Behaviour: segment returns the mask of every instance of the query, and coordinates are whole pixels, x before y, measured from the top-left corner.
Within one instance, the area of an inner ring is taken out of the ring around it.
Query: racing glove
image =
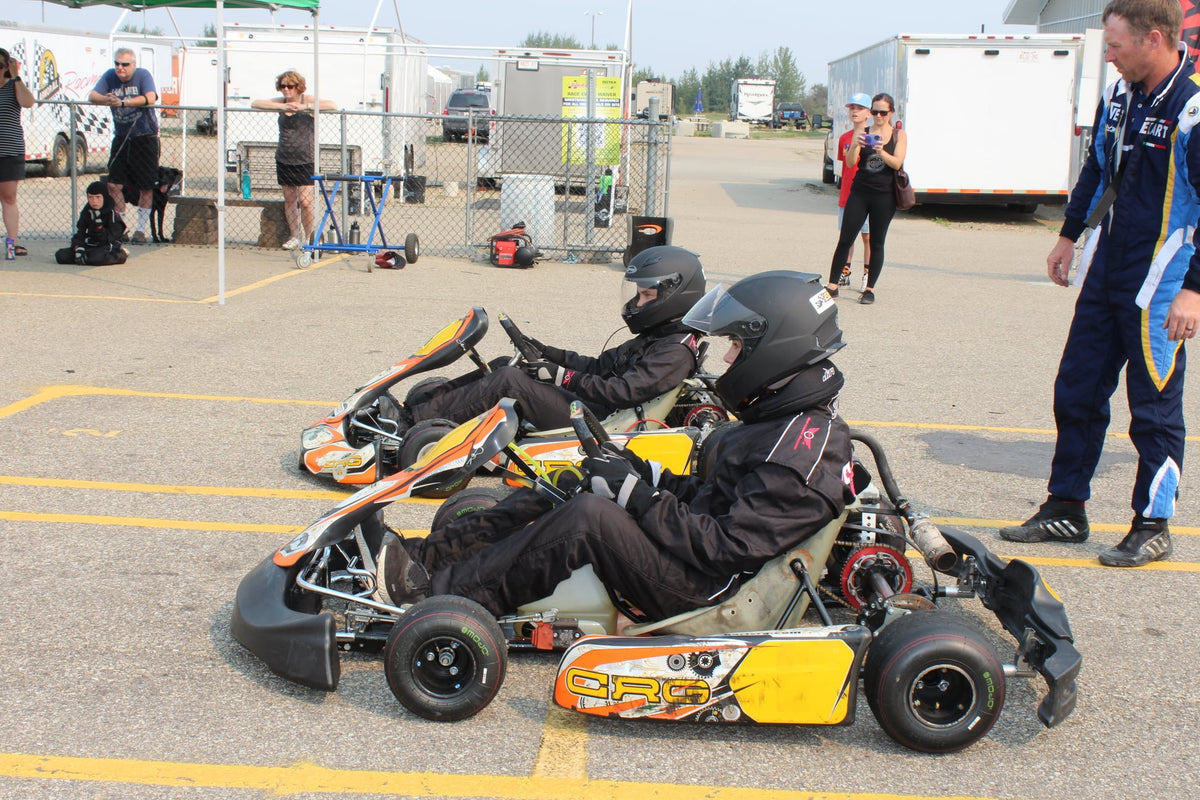
[[[659,496],[659,492],[640,478],[629,463],[622,458],[610,454],[585,458],[581,465],[585,478],[585,484],[593,494],[612,500],[636,518],[642,516]]]
[[[86,265],[86,252],[84,247],[77,247],[74,251],[74,262],[78,265]]]
[[[623,444],[612,440],[604,442],[601,446],[602,450],[627,461],[642,479],[654,487],[658,487],[663,470],[662,463],[655,461],[645,461]]]
[[[569,388],[576,374],[575,370],[569,370],[559,365],[546,361],[526,362],[524,369],[528,375],[536,380],[565,388]]]

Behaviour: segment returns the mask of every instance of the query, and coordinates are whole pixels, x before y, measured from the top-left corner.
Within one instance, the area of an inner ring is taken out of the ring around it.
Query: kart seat
[[[619,409],[613,412],[601,421],[604,430],[610,433],[625,433],[636,427],[642,419],[659,421],[665,425],[666,418],[684,391],[686,385],[682,383],[674,388],[641,404],[642,413],[640,418],[637,408]],[[551,430],[529,432],[527,435],[541,437],[552,437],[575,436],[572,428],[559,428]]]
[[[766,563],[754,577],[742,584],[736,595],[721,604],[685,612],[663,620],[629,626],[622,631],[624,635],[665,634],[682,634],[697,636],[772,630],[797,627],[811,600],[805,595],[781,625],[779,618],[801,585],[790,565],[794,559],[800,559],[815,581],[849,512],[843,513],[796,547]]]

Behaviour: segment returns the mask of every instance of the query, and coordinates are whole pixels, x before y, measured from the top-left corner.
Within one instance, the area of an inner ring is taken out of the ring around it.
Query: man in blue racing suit
[[[1200,256],[1197,252],[1200,194],[1200,81],[1181,41],[1182,13],[1178,0],[1113,0],[1103,11],[1107,61],[1113,63],[1123,77],[1108,88],[1096,116],[1094,141],[1067,207],[1058,242],[1046,261],[1051,281],[1066,287],[1075,243],[1087,225],[1099,223],[1086,243],[1076,281],[1081,288],[1055,384],[1054,409],[1058,435],[1046,500],[1034,516],[1021,525],[1000,529],[1001,538],[1022,542],[1084,542],[1090,530],[1084,508],[1110,420],[1110,398],[1125,367],[1132,439],[1139,456],[1132,501],[1134,516],[1130,531],[1117,546],[1099,554],[1101,564],[1132,568],[1169,556],[1172,548],[1167,521],[1174,513],[1185,443],[1182,399],[1185,361],[1184,340],[1192,338],[1200,321]]]

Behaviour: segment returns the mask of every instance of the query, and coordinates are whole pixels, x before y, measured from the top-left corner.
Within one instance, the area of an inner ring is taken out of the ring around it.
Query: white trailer
[[[670,83],[657,81],[640,81],[636,87],[634,108],[636,117],[646,118],[651,97],[658,97],[660,101],[660,119],[670,119],[675,113],[675,104],[674,85]]]
[[[770,79],[742,78],[732,80],[729,118],[733,121],[744,121],[761,124],[769,124],[774,110],[774,99],[775,81]]]
[[[426,52],[391,29],[322,28],[316,32],[320,47],[319,60],[313,55],[313,26],[229,24],[225,28],[227,74],[227,169],[234,172],[244,168],[250,142],[258,150],[269,148],[272,162],[261,188],[274,187],[273,152],[277,134],[274,114],[249,110],[253,99],[276,97],[275,77],[287,70],[295,70],[305,77],[308,94],[319,88],[320,99],[333,101],[340,110],[377,112],[368,116],[321,114],[319,136],[322,148],[320,172],[334,172],[344,131],[351,160],[346,170],[402,174],[406,153],[412,153],[414,167],[424,165],[427,121],[394,114],[426,114],[429,75]],[[217,88],[211,48],[188,48],[181,67],[181,105],[211,105]]]
[[[1038,204],[1065,204],[1083,158],[1085,142],[1078,119],[1090,120],[1095,108],[1095,93],[1080,101],[1080,86],[1085,57],[1084,35],[932,35],[900,34],[828,64],[828,95],[834,122],[826,149],[825,176],[840,182],[841,163],[836,160],[836,140],[850,126],[844,100],[856,92],[890,94],[896,101],[895,118],[909,134],[905,164],[920,203],[1006,204],[1032,211]],[[1081,101],[1087,104],[1087,110],[1076,114]]]
[[[38,101],[73,101],[87,104],[76,108],[75,156],[78,170],[82,171],[88,161],[106,163],[113,135],[112,118],[110,108],[88,104],[88,95],[102,74],[113,66],[112,57],[116,49],[127,46],[137,54],[138,65],[149,70],[155,79],[159,95],[173,91],[171,49],[170,44],[124,34],[113,36],[107,34],[30,26],[14,27],[0,25],[0,37],[13,58],[20,63],[22,77]],[[40,102],[21,113],[27,163],[43,163],[50,178],[68,174],[70,170],[71,114],[67,105],[47,105]]]

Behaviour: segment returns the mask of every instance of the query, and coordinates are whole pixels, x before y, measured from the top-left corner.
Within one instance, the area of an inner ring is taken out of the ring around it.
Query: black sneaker
[[[389,529],[384,533],[376,559],[377,567],[375,599],[388,605],[397,606],[413,603],[427,596],[430,589],[429,576],[424,567],[413,559],[404,546],[403,540],[393,531]]]
[[[833,298],[837,298],[839,295],[839,291],[837,287],[831,289],[827,287],[826,288],[827,293]]]
[[[851,268],[847,263],[843,268],[838,284],[840,286],[850,286]]]
[[[1100,554],[1098,558],[1103,565],[1114,567],[1141,567],[1153,561],[1164,559],[1171,555],[1173,548],[1166,519],[1145,518],[1139,515],[1134,518],[1130,531],[1118,545]]]
[[[1043,503],[1036,514],[1021,525],[1001,528],[999,534],[1001,538],[1010,541],[1030,543],[1048,541],[1068,543],[1080,543],[1086,541],[1090,532],[1084,503],[1059,500],[1051,497]]]
[[[865,289],[862,293],[859,300],[860,304],[873,304],[875,301],[875,293],[870,289]]]

